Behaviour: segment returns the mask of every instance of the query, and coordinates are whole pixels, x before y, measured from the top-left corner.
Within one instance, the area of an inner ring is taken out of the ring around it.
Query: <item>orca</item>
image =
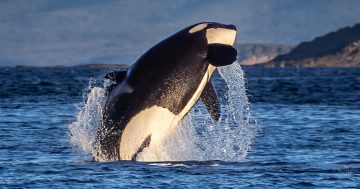
[[[214,121],[218,121],[220,117],[220,103],[215,90],[210,81],[211,75],[217,67],[229,65],[236,61],[237,51],[233,46],[236,36],[236,26],[212,22],[204,22],[189,26],[160,42],[146,52],[128,69],[111,72],[105,76],[115,84],[109,88],[107,99],[103,111],[102,120],[98,129],[94,145],[96,153],[95,159],[99,161],[106,161],[129,160],[136,161],[139,155],[145,148],[158,143],[179,123],[200,98]]]

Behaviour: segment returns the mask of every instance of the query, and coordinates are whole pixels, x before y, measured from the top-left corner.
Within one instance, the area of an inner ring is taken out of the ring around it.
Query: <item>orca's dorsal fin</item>
[[[214,121],[216,122],[219,120],[221,112],[220,107],[220,103],[218,97],[214,88],[211,82],[209,80],[206,85],[200,97],[207,110]]]
[[[107,74],[106,74],[105,78],[110,80],[116,83],[116,84],[120,83],[126,78],[127,72],[128,69],[122,69],[124,70],[119,70],[111,72]]]

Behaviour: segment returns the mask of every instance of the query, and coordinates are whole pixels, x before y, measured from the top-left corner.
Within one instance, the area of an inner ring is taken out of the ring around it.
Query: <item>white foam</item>
[[[90,155],[95,154],[93,146],[95,140],[97,129],[100,123],[103,108],[106,100],[105,95],[105,90],[98,87],[94,87],[87,96],[87,101],[79,111],[77,116],[77,120],[69,125],[70,135],[70,141],[73,146],[77,148],[82,150],[86,155]]]

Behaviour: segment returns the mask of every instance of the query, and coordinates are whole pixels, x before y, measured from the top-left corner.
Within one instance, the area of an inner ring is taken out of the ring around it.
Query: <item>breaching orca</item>
[[[94,145],[97,152],[95,159],[104,161],[127,160],[135,161],[143,149],[160,141],[189,111],[200,97],[214,121],[218,121],[220,114],[220,103],[213,86],[209,80],[216,67],[228,65],[236,61],[237,51],[233,46],[236,35],[236,27],[232,25],[227,25],[211,22],[194,24],[182,30],[162,41],[150,49],[143,55],[128,69],[110,73],[105,77],[116,83],[109,91],[108,96],[103,112],[102,122],[99,127]]]

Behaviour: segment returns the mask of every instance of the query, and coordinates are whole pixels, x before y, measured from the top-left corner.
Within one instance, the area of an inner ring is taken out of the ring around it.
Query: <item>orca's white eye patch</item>
[[[206,30],[206,36],[208,43],[209,44],[216,44],[214,43],[230,45],[232,46],[234,44],[236,36],[236,30],[229,29],[223,28],[211,28]]]
[[[204,23],[200,24],[199,24],[195,26],[189,30],[189,33],[194,33],[201,30],[205,28],[208,24]]]

